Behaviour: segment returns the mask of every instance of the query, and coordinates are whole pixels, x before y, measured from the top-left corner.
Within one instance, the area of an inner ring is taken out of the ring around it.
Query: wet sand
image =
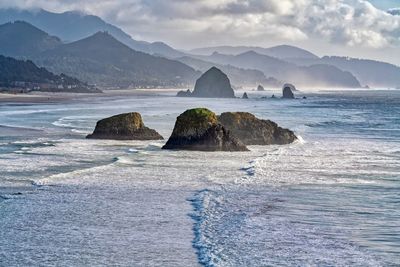
[[[103,93],[95,93],[91,94],[85,93],[59,93],[39,92],[22,94],[0,93],[0,104],[3,103],[58,103],[63,102],[76,101],[93,98],[114,97],[127,96],[131,96],[156,95],[161,94],[159,95],[171,94],[171,96],[174,96],[178,90],[176,89],[126,89],[124,90],[103,90]]]

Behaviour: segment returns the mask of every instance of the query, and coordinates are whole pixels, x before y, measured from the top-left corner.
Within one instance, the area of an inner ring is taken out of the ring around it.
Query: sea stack
[[[231,133],[246,145],[280,145],[289,144],[298,139],[292,131],[279,127],[275,122],[268,120],[257,119],[253,114],[245,112],[227,112],[222,114],[218,117],[218,121],[224,126],[231,131]]]
[[[234,90],[233,90],[229,79],[227,75],[217,68],[216,67],[212,67],[199,78],[196,82],[194,90],[190,96],[196,97],[217,98],[235,98]]]
[[[163,138],[158,132],[145,126],[142,120],[140,113],[134,112],[117,115],[103,119],[97,122],[94,132],[86,137],[90,139],[99,139],[122,140],[162,140]]]
[[[246,92],[245,92],[242,97],[242,99],[249,99],[249,98]]]
[[[218,122],[216,114],[205,108],[189,109],[183,113],[178,117],[172,134],[163,149],[189,150],[202,151],[248,151],[245,145],[236,138],[232,136],[228,130]]]
[[[257,90],[258,91],[265,91],[264,87],[262,85],[258,85]]]
[[[285,84],[283,87],[283,94],[282,98],[287,99],[294,99],[294,96],[293,91],[296,91],[296,88],[291,84]]]
[[[189,97],[191,96],[191,92],[190,89],[187,89],[187,91],[179,91],[177,94],[178,97]]]

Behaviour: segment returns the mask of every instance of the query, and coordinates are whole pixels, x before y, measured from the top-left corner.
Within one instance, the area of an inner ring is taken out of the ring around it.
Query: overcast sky
[[[100,16],[109,22],[117,25],[137,39],[152,41],[163,41],[175,47],[186,49],[197,47],[223,45],[240,45],[269,46],[281,44],[292,44],[308,49],[320,55],[346,55],[356,57],[364,57],[384,60],[400,65],[400,16],[392,16],[384,11],[390,8],[400,7],[400,0],[239,0],[76,0],[0,0],[1,6],[16,6],[24,8],[36,7],[58,12],[69,10],[80,10]]]

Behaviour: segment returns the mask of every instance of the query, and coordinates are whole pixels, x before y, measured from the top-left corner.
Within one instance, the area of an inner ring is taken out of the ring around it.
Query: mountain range
[[[57,37],[51,36],[45,32],[33,26],[28,23],[21,21],[14,22],[9,22],[0,26],[0,55],[17,56],[23,56],[28,57],[50,49],[52,49],[62,44],[61,40]]]
[[[155,56],[133,50],[117,40],[110,34],[106,32],[98,32],[91,36],[71,43],[61,45],[55,48],[39,54],[33,57],[34,61],[41,66],[43,66],[56,73],[66,73],[73,76],[90,83],[106,87],[111,87],[116,86],[125,88],[130,87],[186,87],[194,82],[199,75],[194,69],[180,62],[157,56]]]
[[[281,59],[299,58],[310,59],[318,59],[318,56],[306,50],[297,47],[286,45],[279,45],[281,46],[276,46],[268,48],[248,46],[223,46],[213,47],[199,48],[191,50],[190,51],[191,54],[204,55],[210,55],[215,52],[222,54],[232,55],[236,55],[244,53],[249,51],[253,51],[259,54],[265,55],[276,58]]]
[[[262,83],[268,87],[276,87],[288,82],[294,83],[299,87],[359,87],[367,85],[377,87],[398,87],[400,83],[400,68],[394,65],[377,61],[350,58],[330,57],[320,57],[306,50],[294,46],[282,45],[269,48],[242,46],[225,46],[200,48],[189,51],[180,51],[160,42],[153,43],[135,40],[122,30],[98,17],[77,12],[54,13],[43,10],[30,10],[0,9],[0,23],[5,22],[0,27],[0,54],[25,59],[30,59],[37,64],[57,74],[65,73],[88,83],[106,87],[190,87],[201,73],[214,65],[227,73],[235,86],[255,86]]]
[[[109,33],[122,43],[137,51],[165,56],[170,58],[184,56],[184,53],[174,49],[163,42],[153,42],[153,43],[135,40],[129,35],[119,28],[106,22],[97,16],[89,15],[76,11],[71,11],[60,13],[54,13],[42,9],[34,10],[6,9],[0,9],[0,24],[15,21],[25,21],[50,34],[58,37],[65,42],[73,42],[87,37],[99,31],[105,31]]]
[[[10,57],[0,56],[0,89],[8,91],[11,88],[18,88],[24,91],[31,90],[44,91],[77,92],[88,92],[86,93],[100,92],[99,90],[76,79],[63,74],[59,75],[55,75],[44,68],[40,68],[31,61],[16,60],[16,59]]]
[[[295,64],[270,56],[259,54],[253,51],[249,51],[238,55],[226,55],[215,52],[209,56],[195,56],[198,58],[220,64],[230,65],[241,68],[254,69],[262,71],[279,80],[293,83],[302,87],[352,87],[350,88],[362,87],[356,77],[349,72],[343,71],[335,66],[322,64],[317,64],[309,66],[298,66]]]
[[[232,84],[242,86],[254,86],[260,84],[269,87],[280,87],[283,83],[271,77],[267,78],[263,72],[259,70],[253,69],[246,69],[237,67],[230,65],[217,64],[215,63],[188,56],[186,56],[175,59],[203,73],[205,72],[214,66],[224,72],[229,78]]]

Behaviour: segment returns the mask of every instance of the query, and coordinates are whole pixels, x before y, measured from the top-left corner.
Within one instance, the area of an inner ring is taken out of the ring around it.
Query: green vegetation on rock
[[[216,125],[218,121],[216,114],[209,110],[205,108],[197,108],[191,109],[186,111],[179,116],[176,123],[173,133],[173,135],[182,135],[186,136],[191,135],[200,135],[206,131],[211,125]]]

